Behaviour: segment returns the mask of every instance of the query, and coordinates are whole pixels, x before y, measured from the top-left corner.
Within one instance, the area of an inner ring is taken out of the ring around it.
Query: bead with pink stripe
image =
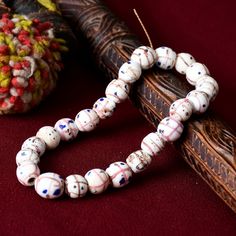
[[[88,183],[88,187],[90,192],[94,194],[99,194],[105,191],[109,185],[110,184],[110,180],[108,175],[104,170],[97,168],[91,170],[86,173],[85,178]]]
[[[181,135],[183,131],[183,124],[179,121],[171,117],[166,117],[160,122],[157,128],[157,131],[163,140],[170,142],[176,141]]]
[[[132,172],[129,166],[124,162],[119,161],[111,164],[110,165],[106,170],[107,173],[110,177],[113,187],[118,188],[122,187],[126,185],[130,182],[132,176]]]

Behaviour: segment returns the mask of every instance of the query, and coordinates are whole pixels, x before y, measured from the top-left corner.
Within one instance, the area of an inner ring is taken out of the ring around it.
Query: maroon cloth
[[[87,53],[87,49],[80,45],[80,50],[76,59],[66,65],[65,71],[61,77],[55,92],[33,111],[24,115],[1,116],[0,143],[0,166],[1,170],[0,187],[0,235],[7,235],[122,235],[235,235],[236,231],[235,227],[236,215],[183,160],[171,145],[167,146],[160,156],[154,159],[152,164],[148,170],[135,176],[129,186],[122,189],[110,189],[100,195],[89,195],[82,199],[73,200],[66,197],[53,201],[41,199],[32,188],[23,187],[16,179],[15,173],[16,169],[15,156],[23,141],[27,138],[34,135],[41,126],[54,124],[60,117],[74,117],[81,109],[90,108],[96,99],[104,95],[104,89],[108,81],[96,70]],[[236,74],[235,57],[236,53],[235,8],[234,1],[220,1],[206,0],[190,1],[184,0],[176,1],[170,0],[160,1],[144,0],[146,1],[124,0],[117,1],[105,0],[113,12],[126,21],[132,31],[139,36],[146,46],[148,43],[144,34],[132,11],[135,7],[149,32],[155,47],[163,45],[169,46],[178,52],[189,52],[200,62],[205,63],[220,86],[220,93],[212,106],[213,110],[235,129],[235,109]],[[128,100],[119,106],[112,118],[102,122],[96,130],[88,134],[79,134],[78,139],[71,143],[62,144],[55,150],[46,153],[41,159],[40,168],[42,172],[50,171],[59,173],[64,177],[70,174],[77,173],[84,175],[88,170],[97,167],[105,169],[112,161],[125,160],[126,156],[134,150],[139,149],[142,138],[153,129],[132,105]]]

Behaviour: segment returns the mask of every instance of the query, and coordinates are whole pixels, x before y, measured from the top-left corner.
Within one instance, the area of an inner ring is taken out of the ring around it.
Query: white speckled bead
[[[54,127],[50,126],[45,126],[41,128],[40,128],[36,134],[36,136],[42,139],[46,144],[46,148],[49,149],[53,149],[57,147],[59,145],[60,141],[60,135]]]
[[[66,141],[70,141],[76,138],[79,131],[79,130],[76,124],[75,125],[75,121],[69,118],[63,118],[59,120],[58,120],[55,125],[54,128],[56,129],[60,136],[61,140]]]
[[[23,149],[25,150],[21,150],[17,153],[16,158],[16,162],[17,166],[21,165],[22,163],[26,161],[30,161],[34,163],[34,164],[38,164],[40,160],[39,156],[40,155],[33,150],[31,149]]]
[[[21,148],[22,150],[27,149],[31,149],[39,154],[39,156],[42,156],[44,153],[46,149],[46,145],[44,141],[41,138],[34,136],[32,137],[31,137],[24,141]]]
[[[142,72],[142,68],[141,68],[140,64],[134,61],[128,61],[121,66],[119,70],[118,77],[121,81],[122,80],[127,83],[132,83],[136,81],[140,78]]]
[[[88,190],[88,184],[86,180],[83,176],[75,174],[68,176],[65,180],[65,190],[66,194],[70,196],[71,198],[75,198],[84,197],[86,194]]]
[[[192,65],[192,64],[196,62],[194,58],[191,54],[187,53],[179,53],[177,56],[175,64],[175,67],[176,71],[177,71],[181,74],[186,74],[186,71],[188,67]]]
[[[196,86],[196,90],[202,92],[206,93],[208,96],[210,101],[214,100],[219,91],[219,87],[217,82],[216,81],[216,80],[211,77],[207,75],[206,75],[204,76],[203,76],[197,81]]]
[[[87,180],[88,184],[89,191],[93,194],[99,194],[105,191],[109,185],[110,184],[110,180],[108,175],[104,170],[96,168],[91,170],[86,173],[85,178]]]
[[[149,155],[145,152],[141,150],[139,150],[132,153],[127,157],[126,161],[128,165],[134,173],[138,173],[144,171],[150,164],[152,160],[151,156]]]
[[[107,173],[110,177],[113,187],[118,188],[122,187],[128,184],[130,181],[132,177],[132,172],[130,167],[124,162],[117,162],[110,164],[110,165],[106,170]]]
[[[42,174],[36,178],[35,183],[35,189],[36,191],[39,195],[40,196],[47,199],[54,199],[59,197],[63,194],[64,190],[64,181],[61,177],[61,176],[55,173],[49,172]]]
[[[151,156],[155,156],[156,155],[164,148],[165,142],[160,136],[157,132],[153,132],[151,133],[150,133],[144,137],[141,143],[141,149],[145,152]]]
[[[166,117],[160,122],[157,128],[157,131],[161,137],[163,139],[166,141],[172,142],[177,140],[181,135],[183,131],[183,127],[184,128],[181,122],[171,117]]]
[[[95,102],[93,106],[93,110],[96,112],[100,119],[106,119],[107,117],[111,117],[116,107],[116,103],[110,99],[105,97],[101,97],[103,98],[100,98]]]
[[[155,50],[157,55],[157,59],[156,64],[158,67],[166,70],[167,69],[172,69],[174,67],[176,58],[176,54],[171,48],[167,47],[160,47]]]
[[[95,111],[91,109],[85,109],[83,110],[82,110],[76,115],[75,122],[77,126],[80,131],[88,132],[94,129],[95,129],[99,122],[99,117]]]
[[[207,109],[209,105],[209,99],[207,95],[203,92],[197,91],[198,90],[193,90],[189,92],[186,97],[188,98],[188,99],[192,104],[193,109],[193,113],[198,113],[196,114],[204,113]]]
[[[186,78],[187,80],[190,84],[195,86],[197,82],[201,77],[205,75],[209,75],[209,71],[207,67],[203,64],[196,62],[194,63],[186,69]]]
[[[128,98],[129,93],[130,89],[130,86],[126,83],[123,81],[119,79],[114,79],[108,84],[106,89],[105,92],[106,97],[110,99],[116,103],[120,103]]]
[[[181,121],[185,121],[189,119],[192,113],[192,108],[193,110],[192,103],[186,98],[182,98],[177,100],[171,104],[169,112],[169,116],[174,118],[174,119],[183,122]]]
[[[155,63],[157,58],[155,50],[147,46],[140,46],[139,48],[135,49],[131,56],[131,60],[136,62],[139,63],[142,69],[148,69],[152,67]]]
[[[18,181],[23,185],[26,186],[30,186],[34,185],[35,179],[40,175],[40,171],[37,165],[34,163],[30,161],[26,161],[22,163],[21,164],[21,165],[17,167],[16,173]]]

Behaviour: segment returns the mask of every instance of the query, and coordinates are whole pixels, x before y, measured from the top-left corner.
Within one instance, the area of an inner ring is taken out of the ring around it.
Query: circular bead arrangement
[[[16,154],[17,172],[17,177],[20,183],[26,186],[30,186],[34,185],[36,191],[41,197],[52,199],[59,197],[65,192],[70,198],[77,198],[85,196],[88,190],[94,194],[99,194],[103,192],[111,185],[116,188],[122,187],[128,184],[132,177],[133,173],[138,173],[145,170],[151,163],[152,159],[164,148],[166,142],[172,142],[178,139],[182,134],[184,127],[182,123],[190,118],[192,113],[202,113],[206,111],[210,101],[214,99],[218,92],[219,88],[217,83],[213,78],[209,76],[209,72],[205,65],[198,63],[190,54],[186,53],[176,54],[172,49],[165,47],[160,47],[155,50],[149,47],[142,46],[134,50],[131,56],[131,60],[123,64],[120,69],[118,74],[118,78],[111,81],[108,85],[105,91],[106,96],[98,99],[94,104],[92,109],[86,109],[82,110],[76,115],[75,120],[68,118],[59,119],[54,126],[45,126],[39,129],[36,135],[24,141],[20,151]],[[113,163],[105,170],[98,168],[90,170],[83,176],[75,173],[65,178],[65,182],[58,174],[49,172],[40,175],[40,171],[38,167],[40,156],[44,153],[46,149],[55,149],[59,144],[60,140],[65,141],[74,140],[79,132],[88,132],[94,129],[98,124],[100,119],[104,119],[112,115],[117,104],[127,99],[130,89],[130,85],[140,78],[142,69],[149,69],[155,64],[162,69],[170,69],[175,67],[178,72],[185,74],[188,82],[195,86],[195,90],[189,92],[186,98],[179,99],[172,103],[169,110],[169,116],[160,121],[156,132],[149,133],[141,142],[141,149],[133,152],[127,157],[126,162],[120,161]]]
[[[62,69],[63,66],[61,58],[61,52],[68,49],[64,46],[66,41],[54,37],[53,32],[52,24],[48,22],[41,22],[37,19],[29,19],[25,16],[19,15],[14,15],[11,17],[7,14],[3,14],[0,20],[0,114],[23,112],[28,110],[39,103],[43,98],[49,94],[56,84],[58,72]]]

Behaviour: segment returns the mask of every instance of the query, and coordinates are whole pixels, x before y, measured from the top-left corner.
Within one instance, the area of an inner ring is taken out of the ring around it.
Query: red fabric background
[[[17,181],[15,175],[16,166],[15,161],[15,156],[23,141],[36,133],[41,126],[54,124],[59,118],[66,117],[74,118],[79,110],[90,107],[98,97],[103,96],[105,87],[108,81],[96,70],[87,53],[87,49],[80,45],[80,51],[76,59],[67,66],[65,71],[61,77],[55,92],[33,111],[25,115],[5,116],[0,117],[1,124],[0,133],[0,174],[0,235],[89,235],[93,234],[102,235],[202,235],[236,235],[235,226],[236,216],[193,170],[188,166],[170,145],[162,153],[152,164],[147,171],[136,176],[130,185],[122,189],[110,189],[104,194],[97,196],[88,195],[83,199],[72,200],[66,197],[53,201],[41,199],[32,188],[23,187]],[[197,60],[207,65],[211,72],[220,85],[220,93],[212,107],[216,114],[223,118],[229,125],[235,129],[235,106],[236,76],[235,58],[236,52],[235,5],[233,0],[223,1],[203,0],[193,1],[181,0],[177,1],[169,0],[161,1],[147,0],[143,1],[125,0],[116,1],[105,0],[113,12],[126,21],[132,31],[138,35],[144,44],[148,44],[140,26],[132,12],[132,8],[136,8],[148,30],[155,46],[165,45],[173,48],[177,52],[186,51],[194,55]],[[49,152],[42,157],[40,167],[43,172],[51,171],[59,173],[65,177],[70,174],[75,173],[85,174],[88,170],[96,167],[105,168],[112,162],[118,160],[124,160],[129,153],[139,148],[140,142],[145,135],[153,129],[139,113],[128,101],[120,105],[112,118],[101,123],[98,129],[88,134],[81,134],[76,141],[68,144],[62,144],[56,150]]]

